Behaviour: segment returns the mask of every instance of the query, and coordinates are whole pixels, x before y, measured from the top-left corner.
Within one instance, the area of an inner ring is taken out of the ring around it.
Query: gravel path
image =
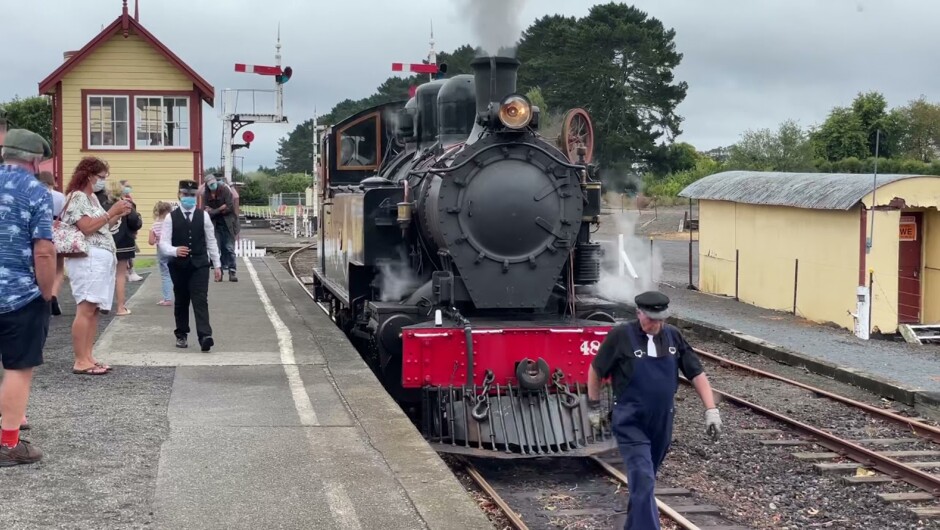
[[[722,405],[724,431],[719,444],[710,443],[702,434],[703,422],[700,401],[691,389],[683,386],[679,391],[674,442],[661,474],[661,481],[695,490],[711,503],[726,507],[733,504],[740,519],[755,528],[795,529],[800,528],[940,528],[940,521],[916,521],[903,504],[886,504],[876,497],[876,492],[917,491],[904,483],[851,486],[843,484],[840,475],[819,475],[810,462],[797,460],[791,453],[802,451],[822,452],[827,450],[818,446],[778,447],[761,446],[757,440],[771,438],[798,438],[796,434],[772,420],[727,403]],[[746,375],[708,363],[706,368],[715,387],[841,435],[859,438],[910,438],[911,434],[896,426],[870,417],[847,406],[814,396],[809,392],[781,383]],[[904,413],[910,411],[893,403],[888,403],[862,390],[772,362],[723,343],[698,341],[691,335],[689,340],[696,346],[742,362],[873,404],[892,407]],[[746,429],[782,429],[786,434],[782,436],[755,435],[738,432]],[[889,448],[895,450],[937,448],[927,441]]]
[[[3,529],[62,528],[142,528],[152,524],[152,499],[155,486],[160,447],[167,435],[168,426],[166,413],[174,372],[173,368],[146,368],[116,367],[110,375],[95,377],[73,375],[70,330],[74,308],[66,281],[60,301],[64,314],[53,318],[45,352],[45,364],[36,371],[28,412],[32,429],[23,435],[43,450],[45,457],[39,464],[0,469],[0,525]],[[128,283],[128,295],[134,294],[140,283]],[[102,331],[114,316],[101,318]],[[172,318],[172,309],[168,307],[168,318]]]

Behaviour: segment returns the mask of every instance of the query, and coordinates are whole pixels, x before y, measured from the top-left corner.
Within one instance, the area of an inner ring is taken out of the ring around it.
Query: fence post
[[[739,302],[739,249],[736,249],[735,268],[735,300]]]
[[[797,315],[797,303],[798,281],[799,260],[797,257],[795,260],[794,284],[793,303],[793,315]]]
[[[650,275],[650,281],[654,283],[654,240],[652,236],[650,236],[650,265],[649,269]]]

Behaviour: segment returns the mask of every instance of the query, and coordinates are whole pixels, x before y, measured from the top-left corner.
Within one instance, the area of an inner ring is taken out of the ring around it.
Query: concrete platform
[[[160,276],[150,275],[130,302],[131,316],[113,320],[96,345],[96,356],[115,366],[156,366],[176,368],[168,405],[169,437],[161,446],[154,497],[154,524],[161,528],[493,528],[457,480],[384,390],[339,330],[309,298],[273,257],[239,260],[240,283],[210,283],[210,312],[216,346],[208,353],[201,353],[192,335],[189,350],[174,348],[172,308],[158,306]]]

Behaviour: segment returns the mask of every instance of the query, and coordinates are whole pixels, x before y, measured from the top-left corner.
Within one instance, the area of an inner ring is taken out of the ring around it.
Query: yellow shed
[[[900,324],[934,324],[940,322],[940,177],[916,175],[828,174],[732,171],[711,175],[686,187],[679,195],[699,201],[699,289],[704,292],[737,297],[742,301],[765,308],[788,311],[814,321],[854,329],[859,286],[871,295],[871,332],[896,333]]]
[[[202,103],[213,105],[215,89],[140,24],[135,16],[129,16],[126,0],[120,16],[78,51],[65,53],[65,62],[39,84],[39,93],[52,96],[54,123],[54,172],[60,187],[70,179],[72,171],[82,157],[97,156],[109,162],[111,179],[128,179],[134,188],[133,196],[145,225],[137,239],[142,255],[155,255],[154,249],[147,244],[146,234],[152,223],[152,209],[156,202],[176,200],[179,180],[190,178],[200,182],[203,164]]]

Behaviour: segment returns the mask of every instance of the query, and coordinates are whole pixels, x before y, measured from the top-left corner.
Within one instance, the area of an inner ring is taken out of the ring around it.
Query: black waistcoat
[[[174,257],[173,263],[179,266],[190,265],[197,268],[202,267],[208,267],[210,262],[207,249],[204,222],[204,210],[197,208],[193,211],[191,221],[187,221],[182,208],[178,208],[171,213],[172,225],[172,232],[171,245],[175,247],[184,246],[189,248],[189,255],[185,258]]]

